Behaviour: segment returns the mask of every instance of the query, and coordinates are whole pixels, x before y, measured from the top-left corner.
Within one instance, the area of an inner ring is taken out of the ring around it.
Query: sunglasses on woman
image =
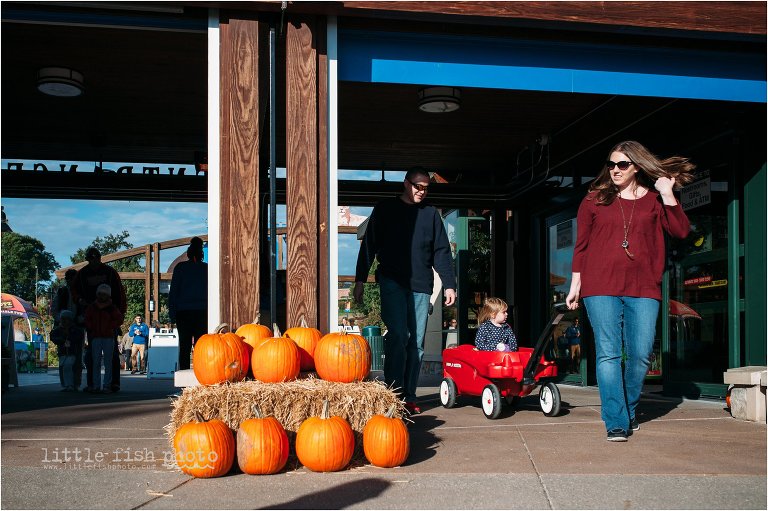
[[[613,168],[617,167],[622,171],[627,170],[630,166],[635,164],[631,161],[623,161],[615,162],[608,160],[606,163],[607,168],[609,171],[615,169]]]

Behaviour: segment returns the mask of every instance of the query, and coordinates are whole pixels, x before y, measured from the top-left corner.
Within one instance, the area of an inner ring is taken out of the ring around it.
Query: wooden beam
[[[144,284],[144,317],[147,322],[149,322],[150,311],[149,310],[149,301],[152,279],[151,280],[153,266],[152,263],[152,258],[150,249],[150,245],[145,245],[144,248],[145,261]],[[154,266],[158,266],[158,260],[156,256],[154,259]]]
[[[317,115],[318,137],[318,216],[319,222],[318,229],[318,266],[319,270],[318,289],[318,314],[316,327],[322,325],[334,325],[329,320],[329,304],[330,298],[327,291],[330,286],[328,269],[330,256],[329,249],[330,245],[328,219],[336,222],[337,215],[336,211],[331,212],[328,199],[330,186],[328,175],[329,170],[328,151],[328,69],[327,46],[327,22],[325,17],[319,17],[316,25],[317,31],[315,37],[317,44],[317,86],[318,108]]]
[[[377,11],[391,15],[397,12],[413,15],[420,14],[466,16],[491,18],[550,21],[618,26],[618,25],[651,28],[751,34],[766,34],[766,2],[740,1],[633,1],[598,2],[580,1],[467,1],[460,2],[431,1],[343,1],[344,8],[350,11]]]
[[[156,242],[153,246],[153,259],[154,263],[153,268],[153,276],[152,295],[154,302],[154,310],[152,314],[154,321],[159,321],[160,303],[159,298],[160,292],[159,287],[160,281],[159,277],[160,271],[160,244]]]
[[[259,49],[264,27],[257,19],[237,19],[224,16],[220,27],[221,47],[220,64],[221,68],[221,159],[220,180],[221,216],[220,220],[221,244],[220,316],[224,322],[237,325],[250,322],[259,311],[259,205],[260,141],[263,129],[263,106],[260,101],[260,82]]]
[[[286,201],[288,232],[288,256],[287,279],[286,328],[298,325],[303,317],[311,328],[318,326],[319,263],[318,244],[318,159],[317,34],[317,19],[311,16],[290,16],[286,28],[286,170],[287,174]]]

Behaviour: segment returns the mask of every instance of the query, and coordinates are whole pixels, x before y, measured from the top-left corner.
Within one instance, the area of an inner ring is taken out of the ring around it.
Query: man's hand
[[[362,304],[363,298],[363,291],[364,289],[362,281],[356,281],[353,290],[353,297],[356,303]]]
[[[445,289],[444,293],[445,297],[445,306],[450,306],[454,304],[456,299],[456,293],[454,289]]]

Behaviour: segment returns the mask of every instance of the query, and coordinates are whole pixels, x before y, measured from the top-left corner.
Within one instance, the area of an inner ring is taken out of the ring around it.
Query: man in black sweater
[[[433,288],[433,268],[439,275],[444,287],[445,305],[450,307],[455,301],[456,281],[450,247],[441,216],[435,208],[424,203],[430,181],[429,175],[424,169],[416,168],[408,171],[403,182],[403,192],[396,198],[385,199],[376,205],[370,217],[358,256],[353,296],[358,303],[362,301],[363,287],[374,259],[378,259],[376,279],[380,286],[382,317],[388,331],[384,340],[384,379],[387,384],[399,389],[406,402],[406,408],[413,414],[420,413],[415,394],[422,362],[424,340],[429,312],[430,298]]]

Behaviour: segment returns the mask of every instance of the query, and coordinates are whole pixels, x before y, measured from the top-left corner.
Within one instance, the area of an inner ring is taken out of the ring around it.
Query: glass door
[[[739,243],[738,201],[734,201],[728,190],[732,185],[724,169],[700,173],[698,180],[681,191],[681,202],[691,223],[691,233],[683,240],[670,240],[671,267],[668,276],[668,346],[665,350],[665,391],[692,397],[706,395],[722,397],[724,393],[723,374],[729,366],[729,350],[732,342],[740,343],[740,339],[730,339],[744,320],[743,271],[743,245]],[[739,315],[729,314],[731,300],[735,300]],[[730,263],[734,255],[739,258],[737,267]]]

